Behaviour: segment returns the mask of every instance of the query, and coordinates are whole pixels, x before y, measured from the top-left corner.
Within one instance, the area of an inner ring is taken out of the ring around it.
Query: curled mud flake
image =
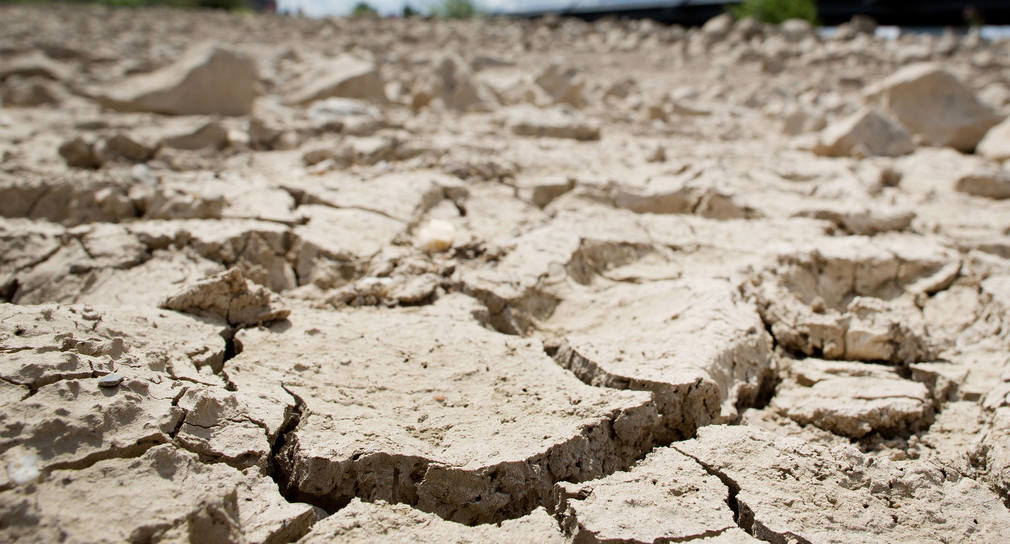
[[[811,424],[842,436],[857,439],[873,433],[889,436],[925,430],[933,421],[935,409],[934,400],[929,389],[922,383],[902,378],[895,370],[878,365],[861,363],[825,361],[810,358],[802,361],[792,361],[788,370],[784,374],[789,377],[780,384],[771,403],[771,408],[802,425]]]
[[[1010,536],[1010,516],[997,495],[979,482],[927,461],[892,461],[865,455],[849,445],[827,448],[797,438],[780,436],[748,426],[711,426],[700,430],[698,438],[674,444],[672,448],[694,459],[734,491],[739,526],[758,539],[773,542],[812,542],[836,540],[867,542],[900,536],[911,541],[955,541],[968,540],[1000,541]]]
[[[546,501],[552,485],[559,480],[592,478],[624,467],[651,447],[660,421],[648,392],[607,391],[584,384],[550,360],[535,341],[527,345],[511,342],[511,337],[484,329],[471,316],[477,302],[459,294],[443,297],[430,306],[392,309],[353,308],[338,312],[295,313],[289,326],[240,331],[238,337],[246,349],[229,364],[242,369],[229,372],[239,391],[261,391],[279,396],[278,381],[304,401],[305,411],[297,428],[288,434],[278,457],[282,480],[295,496],[326,507],[344,504],[352,498],[404,502],[455,521],[472,524],[496,521],[521,515]],[[314,374],[289,372],[296,362],[319,364]],[[331,331],[328,338],[307,333],[312,327]],[[433,352],[431,338],[439,340]]]
[[[716,477],[708,473],[703,466],[684,454],[669,448],[657,448],[628,471],[616,473],[600,479],[579,483],[560,482],[555,488],[552,497],[563,527],[573,541],[620,542],[677,542],[714,536],[738,529],[728,501],[730,490]]]
[[[344,508],[316,524],[308,535],[301,541],[305,544],[322,544],[339,541],[344,542],[368,541],[381,534],[381,540],[422,544],[437,544],[445,542],[507,542],[519,544],[560,544],[566,541],[559,529],[556,521],[541,507],[524,516],[504,521],[500,524],[487,524],[471,527],[443,520],[432,514],[424,512],[403,504],[391,504],[385,501],[364,502],[355,498]]]
[[[574,288],[541,326],[564,338],[553,358],[588,384],[611,388],[650,391],[665,421],[664,439],[681,439],[691,436],[699,426],[736,419],[741,408],[756,404],[773,382],[772,344],[755,308],[741,298],[733,286],[721,280],[693,280],[689,281],[659,281],[642,284],[621,284],[599,288]]]
[[[918,301],[949,286],[957,276],[960,264],[957,256],[939,245],[921,245],[913,249],[896,238],[889,239],[887,243],[874,243],[872,238],[850,237],[844,239],[827,241],[812,252],[781,256],[776,265],[763,272],[744,289],[754,295],[763,320],[780,346],[793,353],[827,359],[907,364],[935,359],[942,346],[928,334],[928,326]]]

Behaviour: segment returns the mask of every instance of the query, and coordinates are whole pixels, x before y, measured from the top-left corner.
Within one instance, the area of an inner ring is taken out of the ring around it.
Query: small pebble
[[[121,384],[124,378],[123,376],[115,373],[110,373],[98,379],[98,385],[101,387],[115,387]]]
[[[16,458],[7,465],[8,476],[15,485],[20,485],[37,481],[41,474],[38,465],[38,460],[36,456],[32,454],[25,454]]]
[[[433,253],[445,251],[451,248],[453,244],[455,236],[455,229],[453,225],[445,220],[433,219],[418,230],[417,235],[417,246],[424,251]]]

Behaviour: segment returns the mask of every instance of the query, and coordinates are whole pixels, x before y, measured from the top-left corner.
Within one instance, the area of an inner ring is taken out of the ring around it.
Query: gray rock
[[[122,383],[124,379],[124,376],[114,373],[110,373],[98,379],[98,386],[107,388],[116,387]]]

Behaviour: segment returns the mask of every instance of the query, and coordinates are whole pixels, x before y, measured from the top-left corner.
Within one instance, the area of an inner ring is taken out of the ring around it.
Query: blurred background
[[[832,26],[846,22],[856,15],[871,16],[880,24],[910,27],[964,27],[1010,24],[1010,1],[1006,0],[647,0],[66,0],[60,3],[94,3],[117,6],[165,5],[276,13],[312,17],[338,16],[425,17],[466,18],[476,16],[503,16],[533,18],[551,14],[591,21],[607,17],[650,19],[666,24],[699,25],[719,14],[728,11],[750,10],[749,15],[769,23],[784,18],[802,18],[821,25]],[[0,0],[0,4],[45,2],[49,0]]]

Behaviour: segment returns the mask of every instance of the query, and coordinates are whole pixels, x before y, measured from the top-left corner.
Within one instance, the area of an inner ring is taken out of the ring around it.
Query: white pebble
[[[17,485],[21,485],[34,482],[40,477],[40,471],[38,467],[38,460],[36,456],[32,454],[24,454],[7,464],[7,469],[10,480]]]
[[[445,251],[452,247],[455,235],[455,229],[453,225],[445,220],[433,219],[420,228],[417,232],[417,244],[420,249],[429,252],[438,252]]]

